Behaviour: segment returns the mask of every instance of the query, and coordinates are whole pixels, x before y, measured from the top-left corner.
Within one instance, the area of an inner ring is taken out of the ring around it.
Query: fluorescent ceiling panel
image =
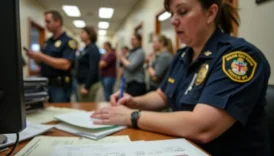
[[[71,17],[80,17],[81,15],[79,8],[77,6],[69,5],[63,5],[62,8],[67,15]]]
[[[99,30],[98,33],[98,35],[103,36],[104,36],[108,33],[107,32],[106,30]]]
[[[171,17],[171,13],[170,13],[166,11],[167,12],[162,13],[159,17],[158,15],[158,20],[160,21],[164,21]]]
[[[86,26],[86,25],[85,21],[81,20],[74,20],[73,23],[75,26],[75,27],[80,28],[82,28]]]
[[[114,9],[112,8],[107,8],[101,7],[103,8],[99,8],[99,17],[102,18],[108,18],[106,19],[112,18],[114,11]]]
[[[103,29],[108,29],[109,27],[109,22],[104,22],[102,21],[98,23],[98,28]]]

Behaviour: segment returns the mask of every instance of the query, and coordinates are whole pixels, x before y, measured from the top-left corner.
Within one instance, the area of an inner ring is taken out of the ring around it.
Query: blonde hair
[[[160,35],[158,36],[157,37],[158,41],[163,43],[164,46],[167,47],[168,50],[171,55],[173,55],[173,47],[171,39],[168,38],[164,35]]]

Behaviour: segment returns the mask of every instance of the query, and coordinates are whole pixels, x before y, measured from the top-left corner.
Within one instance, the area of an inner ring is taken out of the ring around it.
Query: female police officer
[[[224,156],[229,155],[237,156],[250,155],[269,155],[269,146],[265,121],[265,115],[263,102],[270,73],[270,67],[264,55],[254,46],[242,39],[235,38],[228,35],[232,29],[232,21],[237,22],[237,14],[231,6],[221,0],[165,0],[165,7],[172,13],[172,17],[171,21],[181,41],[187,45],[187,47],[178,51],[172,63],[166,78],[158,90],[140,97],[133,98],[126,93],[122,99],[116,100],[120,93],[116,93],[112,96],[111,101],[113,106],[100,109],[95,112],[92,117],[99,118],[98,124],[111,124],[126,125],[147,130],[186,138],[202,144],[200,146],[213,155],[220,155]],[[174,112],[166,113],[150,112],[153,110],[158,110],[163,108],[168,104],[171,106]],[[139,112],[133,109],[137,109],[148,110]]]

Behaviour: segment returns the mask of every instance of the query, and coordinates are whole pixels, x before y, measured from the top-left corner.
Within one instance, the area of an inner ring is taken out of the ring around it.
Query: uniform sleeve
[[[170,71],[168,71],[168,72],[163,80],[160,85],[159,88],[164,92],[166,88],[168,81]]]
[[[257,56],[259,55],[251,50],[246,50],[249,52],[242,51],[238,51],[229,53],[223,56],[215,65],[207,81],[199,99],[198,103],[207,104],[215,107],[223,109],[235,119],[245,126],[250,115],[256,104],[263,100],[263,90],[267,83],[269,75],[265,63]]]
[[[92,85],[98,81],[98,74],[99,64],[98,66],[100,59],[100,55],[98,49],[94,48],[96,47],[93,47],[89,48],[87,52],[89,57],[89,73],[87,81],[85,85],[85,87],[88,91],[89,89]]]
[[[74,61],[75,59],[77,45],[76,41],[72,40],[71,41],[70,39],[65,47],[64,51],[63,52],[63,58],[70,60],[70,61]]]
[[[162,78],[167,70],[170,64],[170,60],[171,58],[167,55],[162,55],[164,56],[159,56],[159,58],[157,62],[156,61],[155,70],[155,76],[158,78]]]
[[[181,53],[179,50],[176,54],[171,60],[169,64],[169,66],[167,74],[166,74],[164,79],[162,81],[159,87],[163,92],[165,91],[168,81],[169,78],[173,69],[173,68],[176,64],[178,60],[181,55]],[[184,52],[184,49],[183,50]]]

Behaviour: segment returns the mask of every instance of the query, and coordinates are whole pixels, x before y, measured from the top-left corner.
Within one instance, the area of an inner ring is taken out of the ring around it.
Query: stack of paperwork
[[[90,117],[93,112],[75,112],[73,113],[72,113],[60,115],[55,116],[56,119],[62,121],[63,123],[56,125],[55,128],[59,130],[74,134],[75,135],[97,140],[102,138],[113,133],[117,132],[126,128],[125,126],[105,125],[95,125],[94,122],[97,119],[90,118]]]

